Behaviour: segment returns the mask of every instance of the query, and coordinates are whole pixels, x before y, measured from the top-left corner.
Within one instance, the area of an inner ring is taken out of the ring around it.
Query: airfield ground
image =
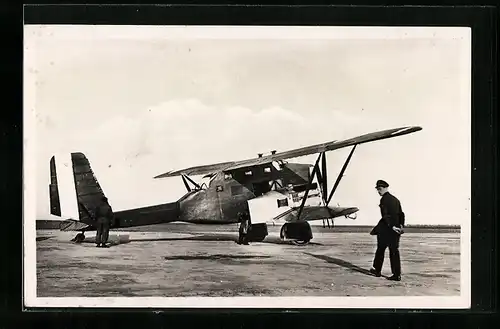
[[[301,247],[280,241],[278,237],[279,228],[270,227],[270,234],[264,242],[241,246],[235,243],[237,236],[237,225],[221,232],[212,227],[167,224],[156,228],[111,232],[111,240],[116,242],[119,237],[123,242],[108,249],[96,248],[92,241],[96,232],[88,232],[85,243],[77,244],[70,241],[76,233],[53,230],[37,230],[37,297],[83,297],[160,296],[178,297],[193,296],[420,296],[458,296],[460,292],[460,233],[456,232],[408,232],[403,235],[400,247],[404,281],[394,282],[372,276],[367,271],[371,266],[376,240],[366,232],[331,232],[318,228],[313,228],[314,239],[311,244]],[[390,265],[387,252],[383,275],[390,275]]]

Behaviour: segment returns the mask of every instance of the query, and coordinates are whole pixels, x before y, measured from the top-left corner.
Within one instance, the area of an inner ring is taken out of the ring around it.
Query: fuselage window
[[[286,199],[280,199],[282,200],[278,199],[277,201],[278,205],[278,208],[283,207],[289,206],[288,205],[288,199],[284,198]]]
[[[264,167],[264,172],[267,173],[271,173],[271,168],[270,167],[266,167],[265,169]]]
[[[245,175],[250,176],[252,175],[252,171],[249,171],[245,172]]]

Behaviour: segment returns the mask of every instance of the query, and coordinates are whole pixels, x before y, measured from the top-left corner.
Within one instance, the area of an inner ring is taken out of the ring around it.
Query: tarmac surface
[[[110,240],[113,244],[110,248],[97,248],[93,242],[96,232],[87,232],[85,241],[79,245],[70,241],[77,233],[54,230],[37,230],[37,297],[186,297],[190,296],[219,297],[246,296],[460,296],[460,233],[406,233],[401,237],[400,249],[402,261],[403,280],[399,282],[388,281],[383,277],[374,277],[368,271],[371,266],[376,245],[376,238],[365,232],[319,232],[313,227],[314,238],[308,246],[297,246],[279,239],[279,228],[270,228],[270,234],[263,242],[244,245],[237,245],[237,226],[219,232],[215,227],[196,227],[189,225],[170,226],[165,224],[160,231],[145,230],[111,231]],[[387,250],[382,275],[390,276],[390,264]]]

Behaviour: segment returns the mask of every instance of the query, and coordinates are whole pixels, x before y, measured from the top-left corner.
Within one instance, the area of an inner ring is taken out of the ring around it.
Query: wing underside
[[[202,175],[220,171],[229,172],[235,170],[293,158],[330,151],[346,147],[370,142],[404,135],[416,132],[423,129],[417,126],[409,126],[407,127],[395,128],[371,133],[340,141],[333,141],[325,143],[308,146],[274,154],[240,161],[230,162],[225,162],[208,165],[197,166],[169,172],[153,177],[158,178],[171,177],[181,175]]]
[[[326,219],[331,219],[343,216],[347,216],[357,212],[359,209],[355,207],[340,207],[318,206],[305,206],[300,215],[300,221],[310,221]],[[272,220],[283,220],[286,222],[294,222],[298,221],[300,208],[296,207],[288,210],[276,217]]]
[[[249,200],[248,204],[251,220],[253,224],[283,221],[285,222],[312,221],[326,219],[332,219],[343,216],[347,216],[357,212],[359,209],[355,207],[335,207],[327,205],[323,200],[320,192],[317,188],[307,195],[303,193],[291,193],[284,190],[280,191],[272,191],[253,199]]]
[[[228,167],[237,163],[238,162],[224,162],[220,163],[206,165],[196,166],[179,170],[172,171],[153,177],[158,178],[171,177],[181,175],[203,175],[221,171]]]

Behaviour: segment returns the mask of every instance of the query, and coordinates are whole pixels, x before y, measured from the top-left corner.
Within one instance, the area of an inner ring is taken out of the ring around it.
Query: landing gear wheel
[[[292,240],[292,242],[294,245],[303,246],[307,245],[310,241],[311,240]]]
[[[265,239],[265,235],[264,237],[257,237],[252,240],[252,242],[261,242]]]
[[[299,246],[303,246],[307,245],[310,241],[312,237],[310,226],[307,222],[305,223],[287,223],[283,225],[280,231],[280,237],[283,241],[288,240],[293,244]]]
[[[287,226],[283,225],[280,231],[280,236],[281,240],[285,240],[286,228],[286,227]]]
[[[76,243],[82,243],[84,241],[85,237],[84,233],[82,232],[83,233],[78,233],[72,241],[74,241]]]

